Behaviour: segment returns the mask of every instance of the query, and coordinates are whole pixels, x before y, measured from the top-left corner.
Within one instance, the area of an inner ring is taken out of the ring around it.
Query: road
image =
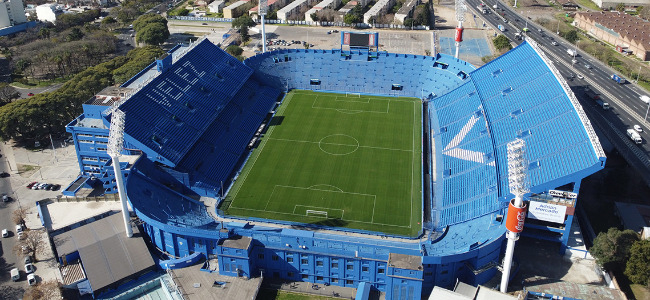
[[[14,87],[20,94],[20,98],[27,98],[31,96],[28,96],[29,93],[36,94],[53,91],[57,89],[61,86],[62,86],[62,83],[56,83],[46,87],[30,87],[26,88],[18,87]]]
[[[623,155],[630,165],[636,168],[644,179],[646,183],[650,185],[650,129],[649,125],[644,119],[649,105],[640,100],[640,96],[649,94],[630,82],[621,85],[610,78],[615,72],[590,55],[580,50],[557,35],[534,23],[501,2],[494,0],[466,0],[467,5],[478,14],[476,7],[481,3],[485,3],[490,9],[489,13],[481,16],[495,29],[500,24],[507,29],[502,33],[517,45],[523,41],[515,37],[516,33],[521,32],[525,39],[531,39],[537,42],[550,60],[565,78],[576,96],[580,101],[591,121]],[[610,104],[611,110],[604,110],[595,104],[595,102],[584,95],[584,89],[587,85],[600,93],[602,99]],[[645,129],[641,134],[644,141],[639,145],[632,143],[626,134],[626,130],[637,124],[641,125]],[[568,54],[567,49],[572,49],[578,52],[575,57]],[[577,74],[582,75],[585,79],[579,79]],[[524,28],[528,28],[528,32],[522,32]]]
[[[8,229],[10,236],[6,238],[1,238],[0,243],[0,298],[5,299],[21,299],[24,291],[27,286],[26,277],[24,270],[24,265],[13,252],[13,249],[17,238],[15,234],[15,224],[12,219],[12,212],[18,208],[18,203],[13,196],[12,201],[5,203],[0,201],[0,229]],[[8,195],[13,195],[13,189],[10,181],[10,177],[0,178],[0,193],[5,193]],[[21,275],[21,281],[13,282],[10,277],[10,270],[13,268],[18,268]],[[6,160],[3,156],[0,160],[0,172],[11,172]]]

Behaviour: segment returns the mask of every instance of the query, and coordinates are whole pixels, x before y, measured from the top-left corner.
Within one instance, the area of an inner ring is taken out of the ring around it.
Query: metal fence
[[[370,28],[389,29],[399,29],[422,30],[429,30],[429,26],[417,25],[419,26],[410,26],[395,24],[375,24],[359,23],[347,24],[343,22],[315,22],[307,21],[285,20],[275,20],[271,19],[264,22],[267,24],[283,24],[294,25],[317,26],[335,26],[340,27],[361,28],[366,29]],[[201,17],[183,16],[169,16],[168,19],[173,20],[196,21],[200,21],[204,22],[208,21],[213,22],[233,22],[232,18]],[[258,24],[261,21],[257,20]]]

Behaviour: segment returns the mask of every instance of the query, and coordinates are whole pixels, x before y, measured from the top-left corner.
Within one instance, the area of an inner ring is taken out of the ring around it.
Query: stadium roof
[[[557,70],[545,61],[545,56],[531,43],[525,42],[516,48],[469,74],[469,81],[452,91],[431,101],[431,113],[436,155],[437,182],[434,207],[435,226],[440,227],[466,221],[499,209],[504,205],[497,200],[509,198],[506,144],[518,137],[526,142],[526,159],[529,164],[528,174],[531,192],[540,192],[579,180],[604,167],[605,155],[595,134],[579,103]]]
[[[239,62],[233,57],[223,51],[214,51],[215,46],[205,38],[184,49],[172,56],[173,63],[165,70],[161,72],[157,71],[146,76],[142,75],[140,86],[134,88],[134,94],[121,104],[119,108],[126,113],[125,133],[168,160],[175,166],[187,153],[202,134],[213,122],[250,75],[252,70]]]

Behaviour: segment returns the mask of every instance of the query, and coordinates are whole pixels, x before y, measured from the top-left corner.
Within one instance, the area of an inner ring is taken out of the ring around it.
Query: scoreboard
[[[347,45],[353,47],[378,47],[378,33],[365,33],[345,32],[341,32],[341,45]]]

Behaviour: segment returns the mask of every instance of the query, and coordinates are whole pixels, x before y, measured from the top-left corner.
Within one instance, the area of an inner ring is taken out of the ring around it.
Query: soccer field
[[[262,218],[358,229],[410,236],[416,235],[420,229],[422,192],[421,172],[422,164],[421,101],[412,98],[379,97],[354,94],[329,94],[306,91],[294,91],[288,94],[269,126],[268,130],[248,161],[220,208],[228,215]]]

